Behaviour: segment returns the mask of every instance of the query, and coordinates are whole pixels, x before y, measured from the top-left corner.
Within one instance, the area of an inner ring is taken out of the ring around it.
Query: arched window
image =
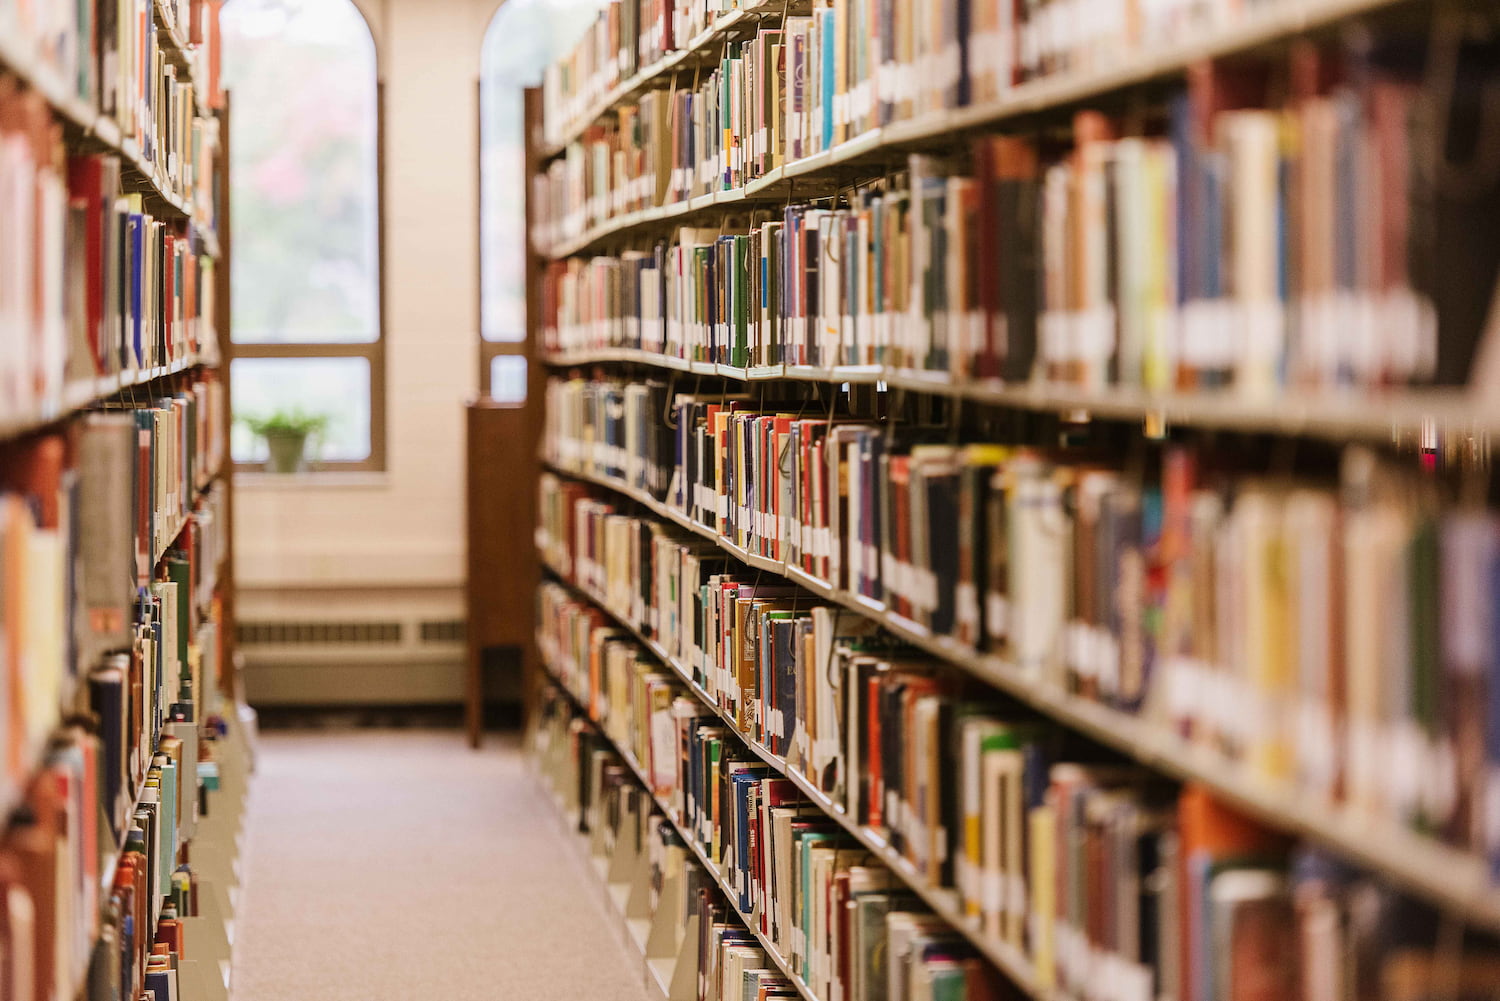
[[[525,207],[526,193],[523,89],[540,85],[546,67],[566,52],[595,17],[602,0],[506,0],[494,15],[484,37],[481,58],[480,108],[481,128],[480,143],[481,225],[480,248],[482,361],[481,390],[503,402],[522,402],[526,393],[525,327]]]
[[[375,44],[367,24],[352,0],[229,0],[222,12],[223,78],[231,97],[229,140],[232,220],[232,392],[236,417],[258,417],[295,410],[328,417],[314,456],[322,468],[383,468],[383,352],[380,310],[379,88]],[[265,445],[237,421],[233,449],[236,462],[262,459]]]

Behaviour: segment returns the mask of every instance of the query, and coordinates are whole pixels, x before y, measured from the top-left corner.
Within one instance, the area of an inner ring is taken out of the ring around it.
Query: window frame
[[[369,367],[370,448],[367,457],[357,460],[307,459],[304,471],[321,474],[386,472],[387,468],[386,287],[386,139],[385,88],[379,46],[363,10],[355,0],[347,0],[369,33],[375,61],[376,108],[375,113],[376,312],[375,339],[363,342],[240,343],[226,337],[227,353],[225,368],[231,372],[236,359],[272,359],[365,358]],[[236,474],[254,474],[265,469],[262,462],[232,460]],[[229,171],[230,202],[232,206],[233,170]],[[232,420],[234,404],[231,380],[230,387],[230,408]],[[292,482],[296,478],[283,475],[277,479]],[[232,278],[232,260],[226,262]],[[233,317],[232,301],[226,311]]]
[[[475,310],[478,351],[478,392],[481,399],[493,402],[492,363],[496,357],[517,356],[526,360],[526,397],[520,401],[510,401],[498,405],[519,408],[541,405],[541,393],[545,384],[536,319],[540,311],[539,290],[541,267],[539,257],[531,242],[533,178],[539,169],[538,144],[541,133],[541,85],[516,88],[522,107],[522,176],[523,180],[521,240],[523,244],[524,336],[516,341],[490,341],[485,335],[485,227],[488,222],[485,211],[484,140],[485,118],[485,46],[497,21],[507,11],[503,2],[491,14],[480,43],[480,69],[475,81],[475,181],[477,226],[475,233],[476,288]]]
[[[532,298],[535,270],[530,239],[531,190],[529,180],[535,168],[533,147],[529,137],[525,143],[523,177],[528,179],[523,204],[526,222],[521,237],[524,242],[526,305],[525,337],[516,341],[499,341],[486,339],[484,326],[485,282],[484,228],[487,221],[484,209],[484,82],[482,69],[475,85],[476,104],[475,133],[476,138],[475,183],[478,225],[475,231],[475,259],[478,264],[476,290],[476,324],[479,346],[478,390],[481,398],[493,400],[493,388],[491,378],[493,359],[503,356],[517,356],[525,358],[527,363],[527,400],[507,405],[524,406],[531,394],[533,367],[538,361],[533,355],[534,333],[531,328],[534,309]],[[528,115],[522,127],[529,131],[532,124]],[[502,12],[498,9],[491,17],[497,17]],[[524,91],[521,96],[523,101],[527,101]]]

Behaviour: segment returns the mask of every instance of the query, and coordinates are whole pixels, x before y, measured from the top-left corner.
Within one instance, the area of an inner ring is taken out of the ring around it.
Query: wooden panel
[[[533,643],[536,593],[540,569],[533,541],[538,468],[531,408],[503,406],[482,399],[468,406],[466,425],[467,472],[466,477],[467,593],[469,675],[466,690],[466,721],[471,745],[478,746],[482,716],[482,651],[491,646],[516,646],[522,650],[523,672],[534,662]]]

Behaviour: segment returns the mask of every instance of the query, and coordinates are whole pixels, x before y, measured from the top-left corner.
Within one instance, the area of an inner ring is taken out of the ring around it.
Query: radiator
[[[418,616],[361,618],[345,615],[327,618],[283,615],[242,619],[237,628],[238,647],[245,660],[246,696],[250,704],[277,705],[440,704],[461,702],[463,691],[463,669],[466,653],[464,620]]]

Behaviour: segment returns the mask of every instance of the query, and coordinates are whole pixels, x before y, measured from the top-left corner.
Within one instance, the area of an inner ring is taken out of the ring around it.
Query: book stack
[[[682,983],[704,1001],[737,1001],[745,997],[770,999],[797,997],[795,982],[781,972],[733,907],[700,852],[690,849],[678,825],[661,813],[659,802],[633,780],[633,771],[608,740],[592,728],[573,701],[554,689],[543,692],[534,750],[543,761],[555,795],[589,841],[595,857],[618,859],[622,853],[649,879],[649,891],[638,910],[649,918],[651,933],[644,947],[650,953],[668,945],[670,954],[648,957],[648,965],[665,991],[667,982]]]
[[[601,6],[598,16],[567,55],[547,68],[543,84],[544,119],[547,141],[561,146],[574,123],[588,124],[617,85],[661,69],[663,61],[710,30],[719,20],[742,6],[732,0],[614,0]]]
[[[96,793],[117,778],[104,764],[116,751],[76,725],[58,733],[39,771],[36,787],[14,818],[0,847],[0,877],[10,908],[5,934],[7,958],[4,984],[9,998],[83,997],[93,1001],[117,1001],[154,991],[156,996],[176,996],[178,964],[185,955],[184,920],[198,916],[196,881],[190,865],[178,863],[178,849],[192,832],[198,812],[198,745],[195,725],[187,724],[177,734],[163,733],[145,772],[139,804],[132,804],[123,829],[98,824]]]
[[[68,320],[68,329],[85,334],[85,342],[71,346],[72,377],[110,374],[167,365],[206,351],[215,343],[213,258],[195,249],[193,225],[152,215],[141,195],[122,192],[119,158],[99,153],[69,159],[69,245],[86,247],[82,261],[73,261],[64,277],[82,292],[71,300]]]

